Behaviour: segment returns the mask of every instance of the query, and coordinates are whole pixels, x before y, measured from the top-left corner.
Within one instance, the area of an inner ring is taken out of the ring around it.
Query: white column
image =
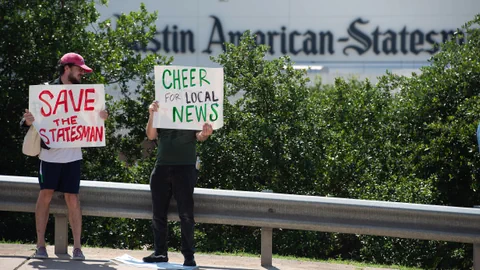
[[[273,229],[271,228],[262,227],[261,230],[261,266],[268,267],[272,266],[272,233]]]
[[[67,254],[68,242],[68,219],[66,215],[64,214],[56,214],[54,215],[55,221],[55,230],[54,234],[55,254]]]
[[[480,243],[474,243],[473,250],[473,269],[476,270],[480,270]]]

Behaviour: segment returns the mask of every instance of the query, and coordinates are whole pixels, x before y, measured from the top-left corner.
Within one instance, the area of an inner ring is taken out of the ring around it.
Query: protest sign
[[[159,108],[158,112],[154,114],[153,127],[158,128],[195,130],[202,130],[203,123],[210,123],[214,130],[223,127],[223,68],[217,68],[190,67],[180,66],[155,66],[155,100],[159,102]]]
[[[105,109],[105,101],[104,86],[95,84],[86,85],[76,84],[69,84],[67,85],[34,85],[29,87],[29,109],[35,119],[33,123],[41,138],[48,147],[55,148],[88,147],[105,146],[105,133],[104,120],[100,118],[100,111]]]

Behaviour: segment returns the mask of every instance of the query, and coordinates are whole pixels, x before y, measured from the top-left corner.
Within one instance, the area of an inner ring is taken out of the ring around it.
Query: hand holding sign
[[[205,123],[202,128],[202,131],[197,133],[197,140],[201,141],[205,141],[213,132],[213,129],[211,124],[207,123]]]
[[[27,126],[31,126],[34,121],[35,121],[35,119],[32,114],[28,109],[25,109],[25,114],[24,112],[23,118],[25,119],[25,123]]]
[[[154,101],[149,107],[149,111],[150,115],[154,113],[155,112],[157,112],[159,107],[158,102],[159,101]]]
[[[202,136],[206,136],[207,137],[211,135],[213,131],[212,125],[208,123],[205,123],[203,126],[203,128],[201,132],[201,133]]]
[[[158,102],[150,105],[149,109],[150,113],[154,113],[153,124],[154,128],[184,129],[191,130],[198,130],[202,129],[204,123],[211,123],[212,129],[217,129],[223,127],[223,68],[217,68],[186,67],[178,66],[155,66],[155,97]]]
[[[106,120],[108,117],[108,112],[106,110],[102,110],[101,112],[100,110],[100,118],[104,120]]]

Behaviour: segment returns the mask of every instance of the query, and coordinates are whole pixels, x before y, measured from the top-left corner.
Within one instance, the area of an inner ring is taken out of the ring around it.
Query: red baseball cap
[[[64,65],[68,64],[72,64],[80,67],[87,73],[89,73],[93,71],[91,68],[86,65],[85,64],[84,58],[80,55],[76,53],[70,52],[72,53],[68,53],[62,56],[60,60],[60,64]]]

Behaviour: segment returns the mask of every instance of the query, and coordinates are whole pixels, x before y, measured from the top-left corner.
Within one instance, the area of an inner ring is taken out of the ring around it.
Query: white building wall
[[[265,38],[265,43],[272,46],[271,58],[287,54],[299,65],[323,67],[322,72],[313,72],[310,74],[321,74],[325,82],[332,82],[336,76],[346,76],[355,75],[361,78],[371,78],[374,82],[376,76],[384,74],[387,69],[399,74],[410,74],[421,66],[428,65],[428,59],[434,53],[432,44],[444,41],[447,35],[480,13],[480,0],[337,0],[333,1],[313,0],[144,0],[148,11],[158,11],[157,32],[156,38],[143,51],[156,51],[164,55],[174,56],[174,65],[199,66],[212,67],[216,65],[208,58],[219,54],[222,50],[221,41],[231,42],[231,34],[250,30]],[[111,0],[108,7],[100,6],[101,19],[111,18],[115,21],[115,15],[138,10],[141,1],[123,0]]]

